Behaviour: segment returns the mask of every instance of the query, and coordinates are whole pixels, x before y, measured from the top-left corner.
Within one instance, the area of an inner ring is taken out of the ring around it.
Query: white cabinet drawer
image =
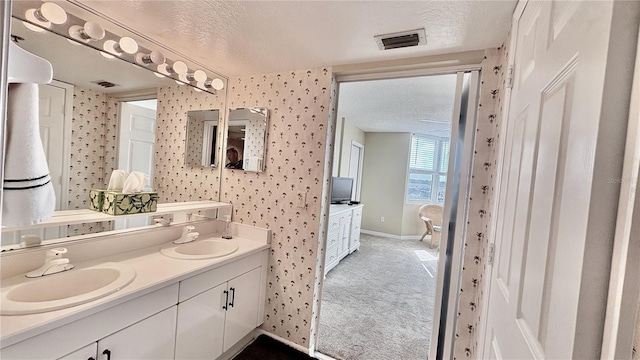
[[[239,276],[255,268],[262,266],[263,262],[267,255],[266,250],[238,260],[233,262],[186,279],[180,282],[179,302],[182,302],[196,295],[204,292],[227,281],[232,278]]]

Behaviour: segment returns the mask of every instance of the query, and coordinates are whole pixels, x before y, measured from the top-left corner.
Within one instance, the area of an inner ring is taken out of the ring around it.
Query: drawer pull
[[[228,306],[231,307],[235,306],[234,305],[235,293],[235,288],[231,287],[233,288],[230,288],[231,293],[232,291],[231,301]]]
[[[225,310],[229,309],[228,308],[229,292],[226,290],[223,291],[223,292],[225,295],[225,302],[222,308]]]
[[[106,356],[106,360],[110,360],[111,355],[111,351],[107,349],[105,349],[102,354]]]

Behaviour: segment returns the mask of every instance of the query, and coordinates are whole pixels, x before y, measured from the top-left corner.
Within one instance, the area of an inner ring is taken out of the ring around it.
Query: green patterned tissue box
[[[107,190],[91,189],[90,192],[90,196],[89,209],[95,211],[102,212],[104,199],[104,194]]]
[[[122,215],[142,213],[153,212],[157,211],[157,201],[158,197],[157,192],[145,192],[126,194],[120,192],[106,191],[104,194],[104,199],[102,208],[102,212],[111,215]]]

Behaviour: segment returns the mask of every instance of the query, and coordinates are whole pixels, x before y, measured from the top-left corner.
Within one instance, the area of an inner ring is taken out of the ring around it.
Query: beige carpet
[[[437,254],[435,249],[430,249],[426,243],[415,240],[398,240],[362,234],[361,239],[361,248],[344,259],[328,273],[324,284],[317,351],[337,359],[352,360],[427,360],[436,283]]]

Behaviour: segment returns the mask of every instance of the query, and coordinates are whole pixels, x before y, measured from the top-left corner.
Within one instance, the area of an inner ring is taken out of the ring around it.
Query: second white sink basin
[[[124,264],[108,262],[90,267],[70,270],[33,279],[28,279],[22,276],[6,281],[10,284],[2,287],[0,301],[0,315],[18,315],[39,313],[61,309],[85,303],[108,295],[120,290],[132,282],[136,276],[135,270],[130,266]]]
[[[232,240],[216,239],[205,239],[177,245],[171,244],[162,248],[160,250],[163,255],[173,258],[180,259],[207,259],[229,255],[237,250],[239,246],[237,242]]]

